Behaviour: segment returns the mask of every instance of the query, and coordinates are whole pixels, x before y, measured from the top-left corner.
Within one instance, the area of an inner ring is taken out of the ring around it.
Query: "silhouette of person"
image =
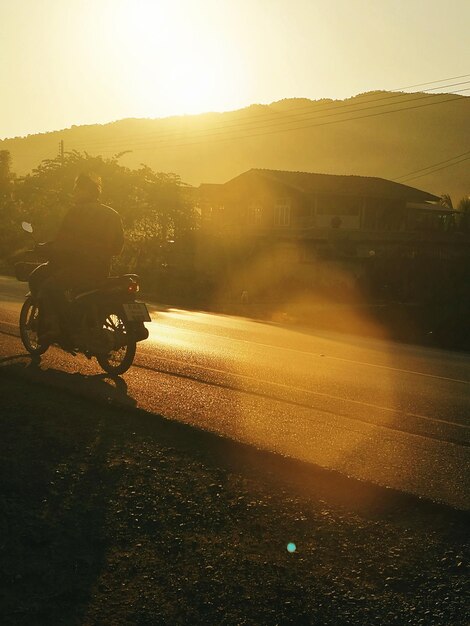
[[[91,174],[80,174],[76,179],[74,189],[74,204],[67,213],[64,218],[55,240],[51,244],[51,253],[50,274],[40,286],[40,297],[43,320],[43,331],[41,340],[50,342],[55,340],[60,333],[60,328],[66,308],[65,291],[69,289],[87,289],[108,277],[110,272],[112,257],[120,254],[124,243],[124,237],[121,219],[118,213],[110,207],[100,203],[101,187],[101,179]]]

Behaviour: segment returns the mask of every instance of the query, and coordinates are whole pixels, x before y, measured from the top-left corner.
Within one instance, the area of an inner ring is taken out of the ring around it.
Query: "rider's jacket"
[[[118,213],[111,208],[98,202],[75,204],[65,216],[55,241],[54,247],[58,262],[62,265],[73,266],[80,270],[84,274],[92,274],[96,277],[109,275],[112,257],[120,254],[124,241],[123,229],[121,219]]]

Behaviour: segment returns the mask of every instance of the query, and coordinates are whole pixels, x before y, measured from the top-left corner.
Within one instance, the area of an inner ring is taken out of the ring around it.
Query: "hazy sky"
[[[0,0],[0,138],[65,128],[75,124],[100,123],[128,117],[160,117],[175,114],[235,109],[254,103],[267,103],[287,97],[342,98],[375,89],[392,89],[470,73],[470,0]],[[451,91],[470,85],[442,90]]]

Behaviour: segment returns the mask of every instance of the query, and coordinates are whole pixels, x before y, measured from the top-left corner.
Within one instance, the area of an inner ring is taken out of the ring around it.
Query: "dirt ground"
[[[357,483],[329,473],[242,446],[131,408],[119,408],[85,400],[77,395],[18,376],[14,367],[0,367],[0,622],[3,626],[68,625],[145,626],[165,624],[340,625],[462,625],[470,623],[468,578],[469,546],[465,539],[470,515]]]

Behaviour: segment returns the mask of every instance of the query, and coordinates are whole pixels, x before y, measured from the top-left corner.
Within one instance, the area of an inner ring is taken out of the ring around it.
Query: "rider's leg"
[[[45,340],[54,340],[60,335],[61,329],[61,319],[64,315],[66,304],[64,291],[67,287],[67,271],[62,269],[54,272],[42,283],[39,292],[39,297],[41,310],[41,314],[43,318],[43,328]]]
[[[55,269],[51,262],[46,262],[36,267],[30,275],[28,281],[32,296],[35,298],[38,298],[41,287],[44,282],[51,276]]]

